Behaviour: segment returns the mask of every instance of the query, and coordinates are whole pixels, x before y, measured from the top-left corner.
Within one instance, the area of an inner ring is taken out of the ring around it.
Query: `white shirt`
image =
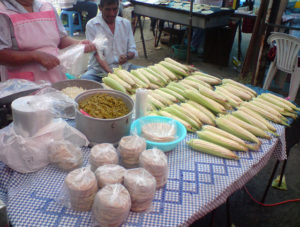
[[[104,56],[106,61],[111,69],[118,67],[118,60],[120,55],[127,55],[128,52],[134,52],[136,57],[138,55],[134,38],[133,33],[131,28],[131,24],[128,20],[121,17],[116,17],[115,24],[115,28],[114,35],[111,31],[109,27],[102,17],[100,12],[96,17],[92,19],[87,23],[86,30],[86,38],[92,42],[98,35],[100,35],[107,39],[106,46],[104,50]],[[90,58],[88,70],[92,68],[100,72],[105,72],[100,66],[93,54],[93,56]],[[126,67],[129,63],[125,63],[122,67],[126,69]]]

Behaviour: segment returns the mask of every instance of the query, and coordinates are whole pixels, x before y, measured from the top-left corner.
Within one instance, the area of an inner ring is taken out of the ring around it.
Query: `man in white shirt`
[[[136,46],[131,27],[131,23],[126,19],[118,16],[119,4],[119,0],[101,0],[99,6],[101,12],[96,17],[89,21],[86,27],[86,36],[88,40],[92,41],[99,35],[106,38],[107,40],[103,55],[105,56],[101,58],[97,52],[91,56],[89,63],[88,70],[81,78],[84,79],[97,80],[95,81],[101,82],[103,77],[108,73],[113,73],[113,68],[117,68],[120,64],[123,69],[130,71],[139,67],[129,63],[128,60],[133,59],[137,54]]]

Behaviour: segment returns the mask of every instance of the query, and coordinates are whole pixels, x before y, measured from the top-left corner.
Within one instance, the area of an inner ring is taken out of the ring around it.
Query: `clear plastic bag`
[[[44,87],[47,86],[51,85],[49,82],[45,81],[39,81],[38,83],[27,80],[21,79],[11,79],[0,83],[0,99],[3,98],[7,97],[14,94],[18,94],[19,93],[28,91],[29,93]]]
[[[120,153],[121,161],[122,165],[126,168],[133,168],[138,167],[139,161],[139,157],[140,153],[146,150],[146,143],[145,139],[135,135],[131,136],[128,136],[122,137],[119,143],[118,149],[119,155]]]
[[[48,151],[48,155],[50,163],[55,165],[59,168],[63,170],[68,171],[78,168],[83,165],[83,155],[81,150],[80,147],[76,146],[73,144],[67,141],[54,141],[49,144]]]
[[[99,223],[101,227],[117,227],[121,225],[125,221],[129,214],[131,203],[130,195],[127,189],[123,185],[119,184],[112,184],[106,186],[102,189],[96,194],[95,199],[92,210],[93,215],[93,219],[94,219],[96,223]]]
[[[166,184],[168,175],[168,166],[167,157],[164,152],[156,148],[152,148],[154,149],[150,149],[143,151],[140,155],[139,160],[140,166],[147,170],[150,173],[155,177],[156,181],[156,187],[157,189],[162,187]]]
[[[53,141],[68,141],[73,144],[79,146],[87,146],[88,142],[87,138],[80,132],[76,129],[70,126],[64,121],[61,119],[53,120],[53,121],[38,131],[34,136],[26,138],[16,134],[12,123],[8,126],[0,130],[0,160],[13,169],[21,173],[28,173],[36,171],[48,165],[49,164],[48,153],[48,148],[49,144]]]
[[[101,60],[106,60],[105,56],[105,52],[107,52],[107,41],[108,41],[106,37],[102,34],[100,34],[96,36],[93,42],[94,45],[96,46],[97,52]]]
[[[79,78],[79,76],[83,73],[86,68],[83,64],[85,55],[84,52],[85,45],[83,44],[79,44],[75,45],[72,45],[59,51],[58,59],[60,60],[60,65],[64,73],[68,73],[74,76]]]
[[[132,204],[131,209],[133,211],[138,212],[142,212],[150,209],[154,196],[156,189],[156,180],[148,171],[143,168],[136,168],[128,170],[127,171],[124,177],[124,186],[126,187],[130,194]]]
[[[98,167],[95,173],[99,188],[103,188],[106,185],[110,184],[123,183],[124,175],[126,171],[122,166],[114,164],[108,164]]]
[[[89,161],[89,162],[91,165],[91,170],[94,171],[100,166],[107,164],[118,164],[119,162],[119,158],[117,152],[115,148],[112,144],[106,143],[101,143],[103,144],[98,144],[92,147],[90,154]]]

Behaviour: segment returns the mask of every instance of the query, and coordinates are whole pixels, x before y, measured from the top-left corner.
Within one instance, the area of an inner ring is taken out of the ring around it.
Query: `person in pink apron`
[[[11,79],[15,78],[36,81],[45,80],[51,83],[66,79],[66,77],[61,71],[59,65],[58,50],[76,44],[85,44],[85,52],[90,52],[95,50],[95,46],[90,41],[86,40],[81,41],[72,38],[68,36],[55,10],[51,4],[46,2],[40,2],[36,0],[0,0],[0,65],[6,66],[7,72],[5,77],[1,76],[3,80]]]

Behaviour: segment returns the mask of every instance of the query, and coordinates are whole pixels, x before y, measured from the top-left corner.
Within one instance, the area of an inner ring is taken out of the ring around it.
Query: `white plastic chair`
[[[300,69],[298,66],[298,55],[300,48],[300,39],[294,36],[289,35],[284,33],[274,32],[268,37],[268,43],[270,44],[274,41],[276,45],[276,56],[273,62],[271,62],[264,84],[262,89],[268,89],[274,76],[278,70],[284,72],[284,76],[282,81],[284,83],[287,73],[291,74],[290,86],[289,91],[289,100],[294,101],[299,87],[300,81]]]

